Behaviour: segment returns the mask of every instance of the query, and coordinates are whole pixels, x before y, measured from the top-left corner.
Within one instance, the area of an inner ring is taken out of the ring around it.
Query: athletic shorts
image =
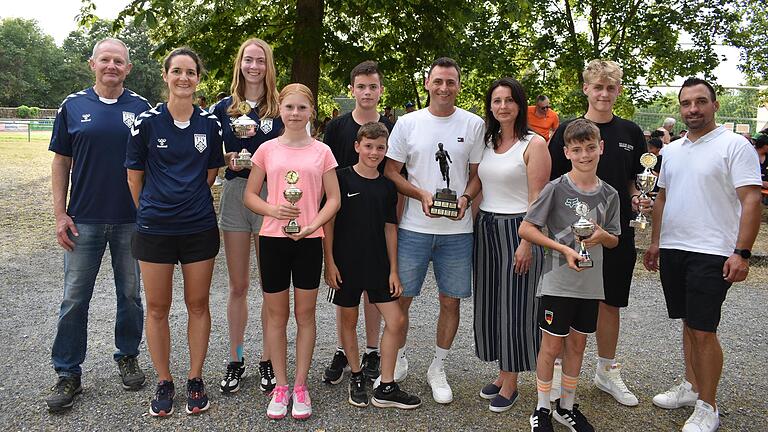
[[[440,235],[420,233],[399,228],[398,233],[398,252],[399,276],[403,285],[403,297],[414,297],[419,296],[431,259],[439,293],[454,298],[469,298],[472,293],[471,284],[473,252],[473,233],[467,233]]]
[[[370,303],[384,303],[396,300],[398,298],[390,296],[389,285],[389,279],[388,276],[383,279],[381,277],[369,278],[367,282],[344,282],[340,285],[340,289],[334,291],[333,296],[332,303],[338,306],[345,307],[358,307],[363,292],[367,292]],[[360,281],[362,278],[349,277],[348,274],[340,270],[342,282],[348,280],[353,281]]]
[[[263,291],[267,293],[277,293],[289,289],[292,280],[295,288],[300,289],[317,289],[320,283],[323,256],[322,247],[322,237],[306,238],[296,241],[286,237],[273,237],[259,236],[259,269],[261,274]]]
[[[236,177],[230,180],[225,180],[223,185],[220,202],[220,216],[219,225],[222,231],[258,233],[261,227],[263,220],[263,216],[253,212],[244,205],[243,196],[247,182],[246,178]],[[264,199],[268,196],[265,182],[259,195]]]
[[[134,232],[131,242],[131,249],[133,257],[140,261],[162,264],[174,264],[178,263],[185,264],[213,259],[219,252],[220,244],[219,229],[215,227],[199,233],[179,235],[160,235]]]
[[[603,272],[605,303],[611,306],[618,307],[627,307],[632,277],[637,256],[634,241],[634,237],[629,235],[619,236],[619,243],[614,249],[603,248]]]
[[[563,337],[567,337],[571,329],[580,333],[589,335],[595,333],[597,324],[599,305],[599,300],[593,299],[581,299],[577,298],[552,296],[545,295],[540,298],[539,309],[539,326],[541,330],[554,336]]]
[[[728,257],[673,249],[660,249],[660,275],[669,317],[675,319],[683,319],[688,327],[701,331],[716,332],[721,318],[721,308],[731,284],[723,278],[723,266]]]

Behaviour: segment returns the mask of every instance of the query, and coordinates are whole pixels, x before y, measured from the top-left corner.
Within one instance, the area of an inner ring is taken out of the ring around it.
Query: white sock
[[[451,349],[444,349],[438,346],[435,346],[435,354],[432,362],[429,368],[430,370],[435,368],[439,368],[443,367],[443,364],[447,356]]]
[[[340,353],[345,353],[344,348],[340,346],[337,346],[337,351],[342,352]]]
[[[615,362],[615,359],[609,359],[603,358],[598,356],[598,369],[603,372],[605,372],[611,369]]]
[[[376,347],[366,347],[365,352],[367,354],[369,354],[373,352],[377,352],[380,350]]]

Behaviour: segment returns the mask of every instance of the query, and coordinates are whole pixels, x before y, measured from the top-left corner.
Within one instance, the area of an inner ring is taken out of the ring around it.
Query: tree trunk
[[[317,103],[320,69],[320,57],[323,44],[323,30],[324,0],[296,0],[296,21],[294,26],[293,57],[291,72],[291,82],[297,82],[306,85],[314,93],[316,107]]]

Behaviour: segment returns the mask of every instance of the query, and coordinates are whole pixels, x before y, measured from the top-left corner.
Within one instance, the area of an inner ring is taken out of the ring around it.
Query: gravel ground
[[[227,361],[226,299],[227,285],[223,249],[217,260],[211,292],[212,332],[204,379],[209,385],[212,409],[202,416],[189,417],[181,413],[160,421],[146,415],[153,384],[136,393],[121,390],[116,366],[112,360],[114,295],[108,255],[102,266],[91,305],[88,357],[83,366],[84,391],[69,414],[50,415],[43,400],[56,377],[48,361],[62,292],[62,252],[55,242],[50,204],[49,157],[37,147],[34,166],[27,165],[29,154],[10,154],[0,145],[4,165],[0,178],[0,239],[0,340],[8,341],[0,352],[0,423],[8,430],[138,430],[156,426],[172,430],[387,430],[528,430],[528,416],[536,404],[535,381],[532,373],[521,374],[520,399],[514,409],[502,414],[492,414],[477,393],[494,375],[496,366],[479,362],[472,353],[471,302],[463,302],[461,325],[446,369],[454,391],[454,403],[443,407],[434,402],[424,376],[431,358],[438,305],[434,280],[430,275],[422,296],[414,303],[409,342],[410,374],[403,387],[420,395],[425,402],[419,410],[407,411],[354,408],[346,402],[346,383],[332,387],[321,383],[322,371],[335,346],[334,316],[332,306],[321,299],[318,305],[318,342],[309,378],[315,411],[310,421],[268,421],[265,416],[267,397],[258,391],[255,374],[247,379],[241,392],[224,398],[215,388]],[[619,354],[626,382],[640,398],[640,406],[627,409],[591,385],[596,350],[591,338],[576,398],[598,431],[622,431],[626,430],[679,431],[692,409],[666,411],[652,406],[651,397],[681,377],[680,324],[667,319],[657,276],[637,269],[629,308],[623,312]],[[768,431],[768,403],[765,398],[767,375],[763,360],[768,354],[767,326],[768,276],[765,267],[754,267],[748,281],[733,287],[726,302],[720,333],[726,357],[719,395],[722,431]],[[177,271],[171,320],[172,344],[172,372],[182,384],[188,362],[185,339],[186,316]],[[246,360],[254,360],[260,348],[261,327],[254,319],[246,330]],[[261,304],[257,280],[253,280],[249,303],[252,318],[257,316]],[[153,383],[149,358],[143,345],[140,360]],[[289,326],[289,341],[294,338],[295,326]],[[183,406],[183,394],[177,398],[177,408]]]

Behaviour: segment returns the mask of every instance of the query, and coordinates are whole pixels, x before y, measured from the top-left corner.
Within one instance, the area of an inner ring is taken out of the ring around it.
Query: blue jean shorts
[[[467,298],[471,296],[472,259],[473,255],[473,233],[450,234],[442,235],[420,233],[403,229],[398,229],[398,258],[399,274],[404,290],[402,296],[413,297],[419,296],[429,265],[432,260],[439,293],[454,298]]]

